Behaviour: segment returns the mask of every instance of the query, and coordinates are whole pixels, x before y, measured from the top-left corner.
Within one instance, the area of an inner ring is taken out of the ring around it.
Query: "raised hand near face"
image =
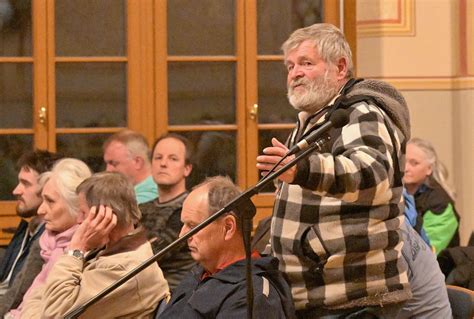
[[[117,218],[110,207],[101,205],[99,207],[93,206],[90,209],[89,213],[85,219],[74,234],[69,247],[71,249],[78,249],[85,252],[86,251],[104,246],[108,243],[110,234],[117,224]]]

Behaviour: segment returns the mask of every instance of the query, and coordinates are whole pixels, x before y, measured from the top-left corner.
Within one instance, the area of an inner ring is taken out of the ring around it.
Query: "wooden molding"
[[[474,89],[474,77],[434,77],[406,78],[401,78],[383,78],[381,79],[391,84],[400,90],[463,90]]]
[[[357,20],[357,36],[360,38],[386,36],[415,36],[415,4],[414,0],[392,0],[396,2],[397,8],[397,17],[394,19],[384,19],[362,20]],[[362,1],[358,0],[358,5],[359,7],[364,5]],[[383,6],[382,1],[379,5]]]

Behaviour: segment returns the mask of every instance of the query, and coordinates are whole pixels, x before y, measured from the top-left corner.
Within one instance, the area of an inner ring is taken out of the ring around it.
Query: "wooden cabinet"
[[[259,177],[255,157],[274,135],[283,140],[293,126],[295,113],[286,101],[285,71],[280,53],[280,45],[294,29],[324,20],[339,25],[340,8],[337,1],[279,0],[63,0],[31,0],[9,5],[4,19],[0,21],[0,167],[4,168],[0,184],[0,229],[14,227],[16,221],[12,191],[16,183],[16,161],[23,151],[36,147],[83,159],[97,172],[103,169],[101,145],[107,136],[125,127],[140,131],[151,142],[167,130],[186,135],[195,146],[197,162],[189,185],[195,184],[205,176],[220,174],[229,175],[244,189],[256,183]],[[259,216],[269,214],[273,201],[271,186],[266,194],[256,196],[255,202],[259,208]],[[355,15],[355,1],[345,1],[344,19]],[[355,25],[345,25],[351,43],[355,44]],[[8,243],[9,235],[0,231],[0,244]]]

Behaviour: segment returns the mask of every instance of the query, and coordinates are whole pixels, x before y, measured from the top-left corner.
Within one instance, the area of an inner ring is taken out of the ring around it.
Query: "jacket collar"
[[[127,252],[135,250],[140,246],[147,242],[147,238],[146,233],[144,228],[139,227],[112,245],[105,248],[100,255],[105,256],[112,255],[120,253]]]

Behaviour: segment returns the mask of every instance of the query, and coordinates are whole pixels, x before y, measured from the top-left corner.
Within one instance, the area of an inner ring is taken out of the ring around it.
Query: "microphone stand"
[[[277,171],[267,175],[255,185],[249,188],[227,204],[226,206],[210,216],[198,225],[182,236],[177,239],[173,242],[135,268],[130,271],[121,278],[81,305],[66,313],[64,318],[69,319],[77,318],[80,315],[89,307],[119,287],[131,278],[135,276],[154,262],[156,262],[166,254],[175,249],[189,238],[226,213],[232,211],[238,211],[242,213],[244,221],[243,223],[244,231],[244,242],[246,241],[245,237],[248,236],[248,244],[250,244],[250,233],[252,229],[252,219],[255,214],[255,207],[250,198],[257,194],[270,182],[285,172],[299,161],[320,147],[319,143],[314,143]],[[252,318],[253,308],[253,303],[248,302],[249,311],[248,312],[248,318]],[[246,250],[247,266],[250,266],[250,250]],[[253,285],[247,285],[247,293],[250,289],[253,298]],[[251,275],[247,274],[246,278],[251,280]]]

